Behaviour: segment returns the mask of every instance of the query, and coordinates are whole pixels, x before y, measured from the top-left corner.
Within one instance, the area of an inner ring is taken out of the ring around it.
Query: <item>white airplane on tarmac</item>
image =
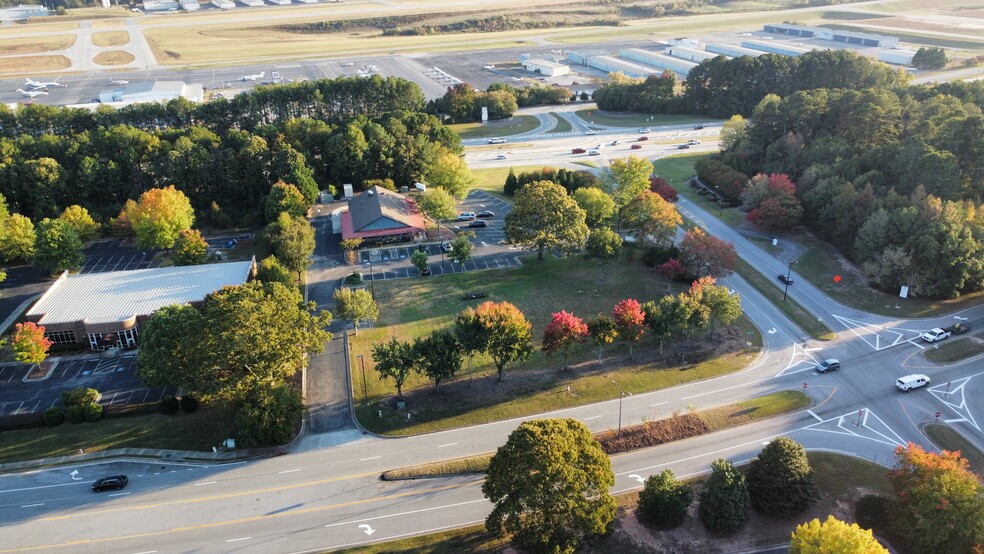
[[[265,71],[258,74],[248,75],[247,75],[240,77],[240,81],[255,81],[259,79],[262,79],[265,75]]]
[[[35,81],[29,78],[25,78],[25,85],[30,89],[45,89],[51,87],[67,87],[67,85],[57,82],[57,80],[49,82],[41,82]]]
[[[28,91],[21,89],[17,89],[17,91],[24,96],[28,97],[33,99],[38,96],[45,95],[49,94],[46,90],[38,90]]]

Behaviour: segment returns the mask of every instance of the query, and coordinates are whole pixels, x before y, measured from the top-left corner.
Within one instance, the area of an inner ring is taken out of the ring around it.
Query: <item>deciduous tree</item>
[[[649,187],[649,179],[653,172],[653,166],[647,159],[634,156],[630,156],[625,159],[617,159],[612,161],[609,167],[603,170],[601,178],[601,187],[614,201],[619,231],[621,226],[624,208],[634,199]]]
[[[75,231],[82,242],[86,242],[96,237],[99,233],[100,225],[95,221],[84,207],[77,205],[71,205],[63,211],[59,218],[69,224]]]
[[[513,210],[505,217],[505,235],[509,241],[526,249],[536,250],[538,254],[537,259],[542,261],[544,250],[556,248],[566,252],[583,247],[589,232],[585,221],[585,213],[567,193],[563,187],[547,181],[538,181],[525,186],[516,193]]]
[[[623,241],[622,237],[609,228],[605,227],[592,229],[588,237],[585,250],[587,258],[599,261],[599,280],[603,281],[605,266],[611,261],[619,259],[621,255]]]
[[[436,221],[452,219],[456,216],[455,206],[456,202],[455,199],[447,189],[439,187],[431,187],[416,197],[416,203],[419,209],[428,217]]]
[[[236,420],[240,443],[245,447],[261,447],[285,444],[294,438],[304,409],[303,401],[299,392],[287,384],[280,383],[271,385],[263,384],[251,389],[237,411]]]
[[[860,528],[857,523],[851,524],[839,520],[828,514],[826,521],[822,522],[815,518],[809,522],[799,525],[791,535],[790,554],[826,554],[830,553],[861,554],[888,554],[888,552],[874,537],[871,530]]]
[[[631,359],[633,344],[640,341],[645,331],[645,317],[642,311],[640,303],[636,299],[628,298],[617,303],[614,308],[612,314],[612,318],[616,327],[618,337],[629,345]]]
[[[541,349],[549,355],[560,351],[564,357],[564,369],[568,370],[568,356],[570,348],[577,343],[583,342],[588,335],[588,327],[581,319],[563,310],[553,314],[551,321],[546,327],[543,335]]]
[[[469,368],[469,373],[471,370],[471,364],[474,354],[485,351],[486,337],[482,323],[474,309],[469,307],[456,317],[454,325],[454,334],[464,354],[468,356]]]
[[[464,236],[459,236],[451,241],[452,249],[448,256],[453,261],[459,263],[464,263],[471,259],[473,246],[469,239]]]
[[[342,319],[352,320],[357,334],[360,322],[373,321],[378,318],[379,314],[376,303],[369,290],[365,289],[353,289],[346,287],[341,287],[334,292],[333,298],[335,306],[335,315]]]
[[[143,193],[138,202],[127,203],[121,216],[127,220],[136,236],[138,245],[142,248],[151,248],[170,249],[181,231],[191,228],[195,218],[194,211],[188,198],[183,192],[171,185],[167,187],[151,189]]]
[[[709,235],[698,229],[694,229],[686,233],[680,245],[681,260],[690,274],[697,277],[710,276],[717,278],[729,276],[735,269],[737,256],[733,244]]]
[[[609,458],[584,424],[574,419],[548,419],[524,422],[511,434],[506,444],[499,448],[491,460],[482,489],[484,494],[494,505],[493,511],[486,519],[486,528],[495,535],[510,534],[517,545],[531,552],[573,553],[590,538],[606,533],[616,514],[616,503],[608,492],[615,482]]]
[[[289,270],[281,264],[275,256],[268,256],[259,263],[257,269],[257,280],[264,282],[278,282],[282,284],[286,287],[292,287],[294,284]]]
[[[274,254],[282,264],[297,273],[299,281],[303,272],[310,264],[310,256],[314,253],[315,243],[314,230],[306,219],[299,217],[292,217],[288,214],[282,212],[275,221],[266,227],[265,233]]]
[[[605,346],[612,344],[618,336],[618,331],[614,320],[610,317],[600,314],[597,318],[588,322],[589,333],[594,344],[599,347],[599,362],[600,362]]]
[[[702,520],[707,527],[715,531],[724,532],[734,531],[740,527],[747,521],[748,515],[749,498],[744,475],[728,461],[723,459],[719,459],[712,463],[712,472],[706,481],[701,495],[699,511]]]
[[[615,203],[613,199],[601,189],[597,187],[582,187],[574,190],[573,197],[578,206],[584,210],[586,215],[586,224],[590,227],[596,227],[604,224],[610,220],[615,212]]]
[[[415,250],[410,258],[411,264],[417,269],[419,273],[423,276],[424,272],[428,266],[428,257],[427,253],[419,250]]]
[[[675,527],[681,524],[687,515],[687,510],[693,499],[693,492],[691,486],[687,483],[676,479],[672,471],[667,469],[646,479],[643,490],[639,494],[639,508],[643,515],[658,526],[665,527]]]
[[[687,312],[676,297],[667,294],[656,301],[648,301],[641,306],[645,317],[645,322],[651,335],[658,345],[660,354],[663,354],[663,346],[668,339],[684,330],[687,320]]]
[[[174,244],[172,255],[175,265],[179,266],[196,265],[203,264],[207,261],[208,244],[197,229],[186,229],[179,234]]]
[[[803,513],[819,499],[820,493],[814,479],[813,472],[802,445],[786,437],[780,437],[771,441],[751,463],[746,473],[747,484],[750,502],[755,509],[769,516],[789,517]]]
[[[623,224],[628,228],[637,230],[642,239],[651,241],[658,245],[664,245],[672,243],[677,227],[682,224],[682,218],[673,205],[662,198],[659,194],[644,189],[640,194],[630,201],[622,211]]]
[[[34,264],[40,269],[49,273],[59,273],[63,271],[77,271],[84,261],[83,246],[81,241],[71,225],[60,219],[50,219],[46,218],[38,224],[34,248]]]
[[[452,152],[446,152],[439,155],[427,174],[427,180],[430,185],[442,188],[457,199],[464,199],[474,182],[474,178],[464,158]]]
[[[742,313],[740,298],[737,294],[732,294],[726,286],[716,285],[714,277],[703,277],[692,283],[691,288],[688,294],[707,310],[707,317],[711,324],[718,322],[729,325],[737,319]]]
[[[666,278],[667,282],[667,290],[669,291],[671,288],[672,281],[677,277],[685,273],[685,269],[682,263],[678,259],[673,258],[656,267],[656,271]]]
[[[20,260],[28,260],[33,257],[36,238],[35,228],[30,219],[15,212],[6,220],[3,231],[0,235],[0,254],[5,261]]]
[[[271,187],[265,203],[264,214],[267,222],[272,222],[276,220],[280,213],[284,212],[288,213],[291,217],[297,217],[304,216],[311,205],[297,187],[293,185],[279,181]]]
[[[452,378],[461,369],[462,355],[461,348],[452,331],[444,330],[433,331],[427,338],[417,338],[413,344],[413,349],[416,356],[416,362],[418,369],[432,379],[438,391],[441,381]]]
[[[16,323],[12,346],[15,359],[20,362],[24,363],[39,364],[45,360],[48,354],[48,351],[53,342],[44,336],[45,330],[45,326],[39,326],[33,322]]]
[[[372,345],[371,349],[376,371],[384,378],[392,378],[397,388],[397,397],[402,399],[402,387],[406,379],[416,367],[417,361],[417,355],[411,343],[404,343],[393,337],[388,343],[379,343]]]
[[[910,443],[896,448],[896,465],[889,473],[889,480],[895,495],[892,518],[896,532],[905,539],[909,549],[920,552],[970,552],[974,547],[984,544],[984,492],[979,477],[970,470],[968,462],[956,452],[944,451],[938,454],[926,451],[916,444]]]
[[[484,334],[484,350],[492,359],[498,371],[500,383],[504,378],[505,364],[527,360],[533,352],[531,325],[520,310],[508,302],[497,303],[489,301],[481,304],[476,308],[475,312]]]

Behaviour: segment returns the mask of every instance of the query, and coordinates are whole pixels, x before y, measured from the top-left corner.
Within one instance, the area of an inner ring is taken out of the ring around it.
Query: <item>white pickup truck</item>
[[[951,333],[950,331],[939,328],[934,328],[927,332],[922,334],[921,336],[924,341],[932,343],[940,341],[949,337]]]

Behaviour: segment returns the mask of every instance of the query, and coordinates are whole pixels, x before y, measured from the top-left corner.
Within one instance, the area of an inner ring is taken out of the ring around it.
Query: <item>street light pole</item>
[[[620,437],[622,417],[622,404],[624,396],[629,396],[632,394],[621,390],[617,384],[612,378],[611,382],[619,391],[619,403],[618,420],[617,437],[621,438]]]
[[[783,301],[785,301],[787,296],[789,284],[791,273],[791,266],[793,262],[794,261],[790,261],[788,267],[787,273],[783,298]]]
[[[364,363],[364,356],[361,354],[357,355],[360,361],[362,375],[364,387],[364,391],[363,406],[367,405],[368,398],[367,385]]]

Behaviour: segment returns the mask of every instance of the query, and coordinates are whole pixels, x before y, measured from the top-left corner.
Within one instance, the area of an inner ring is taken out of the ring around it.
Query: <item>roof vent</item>
[[[368,190],[367,193],[367,195],[371,197],[372,196],[374,195],[374,191],[372,190]]]

